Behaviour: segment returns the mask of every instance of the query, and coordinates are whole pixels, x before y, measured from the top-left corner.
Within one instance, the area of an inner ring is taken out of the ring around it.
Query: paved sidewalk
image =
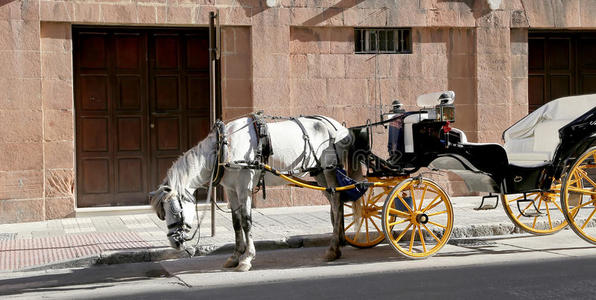
[[[153,214],[137,214],[133,215],[105,216],[63,219],[38,222],[0,225],[0,272],[20,270],[43,269],[100,264],[146,261],[153,261],[187,256],[186,252],[170,249],[166,236],[166,225]],[[255,238],[257,250],[280,248],[318,246],[327,244],[332,230],[328,206],[306,206],[298,207],[253,209],[253,237]],[[453,198],[455,226],[452,238],[509,234],[516,230],[507,217],[501,205],[495,210],[477,211],[473,209],[480,203],[480,197],[459,197]],[[201,236],[198,254],[219,253],[233,249],[234,237],[230,214],[216,211],[216,237],[211,237],[209,211],[202,211]]]

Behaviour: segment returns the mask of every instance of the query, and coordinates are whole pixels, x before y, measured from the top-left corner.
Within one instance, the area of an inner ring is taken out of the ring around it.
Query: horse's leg
[[[254,245],[251,231],[252,223],[252,197],[253,179],[256,178],[254,172],[250,172],[250,176],[246,176],[244,181],[239,183],[237,191],[238,199],[240,204],[239,210],[241,217],[241,223],[244,234],[244,239],[246,242],[246,248],[243,254],[240,256],[239,263],[235,270],[242,272],[248,271],[252,266],[251,262],[257,254]]]
[[[331,194],[325,191],[324,193],[330,203],[330,210],[331,220],[333,227],[333,232],[329,248],[324,257],[326,260],[331,261],[335,260],[341,257],[341,251],[340,247],[343,243],[344,239],[343,222],[343,207],[340,201],[339,193],[335,193]],[[323,171],[324,176],[317,176],[317,180],[319,184],[323,184],[328,187],[333,188],[337,186],[335,171],[334,169],[327,169]]]
[[[245,251],[246,245],[242,228],[242,223],[240,209],[240,203],[238,197],[235,190],[231,189],[226,189],[226,193],[231,206],[232,214],[233,226],[235,234],[235,249],[233,254],[228,258],[223,267],[226,268],[230,268],[238,266],[240,257]]]

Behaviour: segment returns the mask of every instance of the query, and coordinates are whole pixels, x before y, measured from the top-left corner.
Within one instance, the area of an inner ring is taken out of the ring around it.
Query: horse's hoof
[[[224,263],[223,267],[226,268],[232,268],[238,266],[239,262],[238,259],[235,259],[231,257],[230,258],[229,257],[225,263]]]
[[[250,270],[251,268],[251,264],[249,263],[240,263],[235,269],[236,272],[245,272]]]
[[[327,261],[333,261],[339,259],[341,256],[341,251],[337,251],[327,250],[327,251],[325,254],[324,259]]]

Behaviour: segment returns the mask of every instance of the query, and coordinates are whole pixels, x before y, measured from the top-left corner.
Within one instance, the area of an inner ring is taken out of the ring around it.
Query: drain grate
[[[452,245],[463,247],[480,247],[493,246],[497,244],[497,242],[480,239],[453,239],[448,242],[448,243]]]
[[[18,233],[0,233],[0,240],[14,240],[17,234]]]

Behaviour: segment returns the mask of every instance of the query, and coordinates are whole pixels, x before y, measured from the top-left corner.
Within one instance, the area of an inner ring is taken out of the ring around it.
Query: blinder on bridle
[[[170,229],[177,228],[176,230],[168,233],[167,236],[170,237],[170,236],[177,242],[181,244],[194,238],[194,233],[192,237],[187,236],[192,229],[192,225],[186,222],[183,211],[182,201],[194,202],[193,201],[183,196],[175,197],[176,195],[169,197],[167,202],[169,203],[168,207],[167,207],[174,218],[176,222],[167,225],[167,228]],[[162,206],[164,205],[162,201]]]

